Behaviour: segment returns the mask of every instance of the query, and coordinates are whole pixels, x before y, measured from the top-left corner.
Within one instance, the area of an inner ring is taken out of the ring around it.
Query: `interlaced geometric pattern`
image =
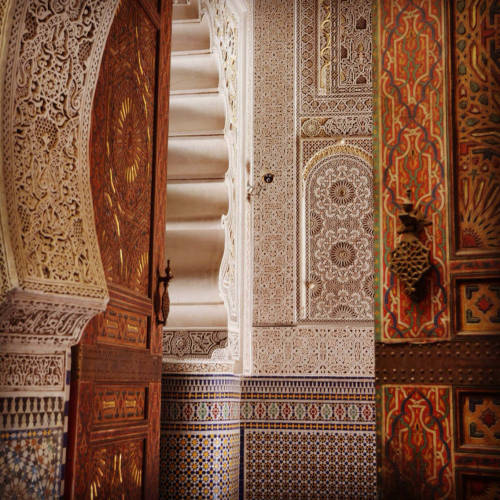
[[[389,268],[403,281],[407,293],[412,296],[416,291],[416,286],[430,266],[429,258],[430,250],[423,245],[417,238],[407,235],[407,238],[403,239],[396,248],[390,254]]]

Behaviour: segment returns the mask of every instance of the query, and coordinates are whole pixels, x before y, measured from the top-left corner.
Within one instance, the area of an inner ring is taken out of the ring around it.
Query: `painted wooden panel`
[[[493,277],[473,278],[457,278],[454,281],[455,286],[456,322],[455,330],[457,334],[500,334],[500,280]]]
[[[87,488],[86,495],[92,499],[103,498],[126,498],[131,500],[143,498],[142,494],[143,488],[143,480],[144,440],[136,439],[120,442],[106,443],[93,446],[89,453],[91,457],[88,475],[90,482]]]
[[[398,342],[411,340],[426,341],[444,340],[450,337],[447,257],[448,247],[447,229],[448,211],[447,188],[447,148],[448,134],[445,109],[442,105],[446,95],[446,60],[445,56],[447,7],[443,0],[421,0],[414,2],[399,0],[386,0],[378,3],[375,31],[376,88],[375,97],[375,149],[376,265],[376,276],[378,281],[376,301],[377,337],[383,342]],[[398,215],[402,213],[402,201],[408,188],[414,200],[418,204],[420,213],[432,222],[421,235],[422,242],[431,252],[431,267],[427,274],[425,286],[426,294],[420,302],[412,301],[405,292],[403,283],[389,269],[390,252],[399,243]]]
[[[94,394],[93,409],[93,425],[136,422],[142,420],[146,417],[147,388],[139,386],[130,386],[126,387],[103,385],[105,386],[97,386]]]
[[[499,257],[500,175],[498,126],[500,95],[499,49],[500,9],[496,0],[462,0],[450,3],[443,0],[418,0],[406,3],[399,0],[376,2],[376,45],[375,49],[376,93],[376,277],[379,286],[376,301],[376,359],[379,472],[382,495],[413,498],[495,498],[498,481],[498,411],[500,352],[500,264]],[[432,267],[425,278],[426,297],[419,302],[409,300],[396,276],[389,271],[390,253],[398,242],[397,216],[402,213],[403,190],[409,186],[420,213],[433,223],[418,234],[422,242],[430,251]]]
[[[457,391],[457,411],[458,415],[457,426],[457,450],[461,452],[495,453],[500,455],[500,391],[491,391],[461,389]]]
[[[408,498],[437,499],[453,498],[454,488],[452,444],[453,440],[452,395],[451,387],[446,386],[387,385],[379,388],[380,410],[379,418],[381,423],[379,427],[380,438],[383,445],[381,452],[381,468],[383,477],[381,498],[402,498],[407,494]]]
[[[487,500],[500,498],[500,475],[494,473],[482,471],[471,472],[459,471],[457,475],[457,482],[460,494],[458,496],[459,500]]]
[[[454,138],[455,145],[453,170],[454,190],[454,250],[458,255],[467,256],[496,253],[500,252],[500,136],[498,132],[500,125],[500,63],[498,31],[500,26],[500,9],[496,0],[486,0],[481,2],[463,1],[454,2],[451,27],[453,38],[451,46],[451,56],[453,76],[452,95]]]
[[[99,79],[94,100],[91,142],[91,178],[96,225],[104,268],[107,282],[121,285],[146,297],[149,291],[149,267],[151,236],[152,193],[154,145],[154,115],[156,80],[157,29],[144,10],[131,2],[122,2],[119,7],[108,40],[101,67],[105,69],[106,78]]]

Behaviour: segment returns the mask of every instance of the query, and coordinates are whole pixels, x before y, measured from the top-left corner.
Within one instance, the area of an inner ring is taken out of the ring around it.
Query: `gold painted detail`
[[[103,328],[99,329],[98,338],[100,343],[126,345],[137,347],[146,347],[147,341],[147,317],[119,309],[110,305],[103,316]]]
[[[143,420],[145,416],[146,398],[146,387],[112,387],[106,386],[96,390],[94,401],[94,410],[93,423],[98,425],[105,424],[112,422],[125,422]]]
[[[314,167],[319,162],[325,158],[337,154],[350,154],[361,159],[370,165],[372,165],[372,157],[362,149],[352,145],[344,145],[340,144],[326,147],[322,149],[311,158],[306,165],[303,174],[303,178],[306,180]]]
[[[90,485],[90,499],[125,498],[142,498],[141,491],[142,487],[143,465],[143,454],[144,440],[134,440],[117,445],[109,444],[95,450],[93,454],[94,469]]]

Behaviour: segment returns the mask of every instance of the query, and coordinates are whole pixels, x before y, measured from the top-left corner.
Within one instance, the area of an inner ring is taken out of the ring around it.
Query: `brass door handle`
[[[157,323],[162,325],[166,324],[169,313],[170,307],[170,300],[168,290],[168,286],[170,281],[173,277],[170,266],[170,260],[167,260],[167,266],[165,270],[165,276],[158,276],[158,292],[160,292],[160,287],[163,283],[163,293],[161,294],[160,305],[157,317]]]

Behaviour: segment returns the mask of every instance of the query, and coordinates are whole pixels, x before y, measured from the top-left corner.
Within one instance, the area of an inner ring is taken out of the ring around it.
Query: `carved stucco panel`
[[[301,255],[304,277],[301,281],[302,315],[306,319],[317,321],[346,320],[373,320],[373,212],[371,156],[362,149],[350,144],[328,146],[320,150],[307,162],[302,177],[301,195],[302,239],[305,244]]]
[[[5,185],[2,168],[0,168],[0,300],[4,298],[8,290],[17,284],[17,279],[7,222],[7,208],[3,186]],[[3,75],[5,71],[5,66],[8,54],[9,39],[14,1],[5,1],[0,3],[0,75]],[[1,140],[0,143],[0,167],[3,163],[3,150]],[[4,79],[0,77],[0,97],[3,93],[3,87]],[[0,98],[0,116],[3,116],[5,112],[2,105],[2,101]]]
[[[253,343],[253,375],[315,375],[346,376],[353,377],[374,375],[374,340],[373,327],[355,327],[347,324],[343,326],[327,327],[264,327],[254,328]]]
[[[0,353],[0,388],[1,391],[8,391],[13,389],[25,391],[36,390],[43,391],[47,390],[54,391],[63,391],[66,373],[66,352],[58,352],[60,353],[48,354],[6,353]]]
[[[89,175],[88,148],[92,100],[103,50],[118,0],[81,0],[73,2],[52,2],[48,0],[23,0],[13,3],[8,18],[11,24],[7,37],[2,33],[1,100],[2,111],[0,220],[2,227],[2,244],[0,248],[0,292],[4,300],[0,310],[0,342],[9,345],[13,343],[67,345],[77,342],[86,322],[107,304],[107,290],[95,230]]]
[[[3,167],[9,226],[17,271],[21,287],[49,292],[105,299],[107,294],[94,225],[88,166],[88,139],[92,98],[103,48],[117,1],[82,0],[70,3],[45,0],[16,1],[8,49],[2,100],[3,108],[2,127]]]
[[[239,201],[239,195],[238,184],[241,166],[238,162],[242,145],[239,116],[241,85],[238,69],[238,60],[241,56],[242,46],[239,38],[240,20],[231,3],[226,0],[202,0],[200,5],[202,14],[208,17],[210,27],[212,48],[219,61],[220,81],[220,86],[225,103],[226,120],[224,133],[229,151],[229,163],[225,178],[229,202],[227,214],[222,217],[222,223],[225,234],[224,250],[219,273],[219,286],[228,314],[228,319],[231,324],[237,325],[239,320],[238,313],[237,272],[236,268],[237,250],[236,242],[239,213],[238,207]]]
[[[210,358],[214,350],[226,347],[228,342],[228,332],[224,329],[218,330],[184,331],[171,331],[165,330],[163,333],[163,358],[165,361],[171,358]]]
[[[294,108],[294,2],[287,0],[257,0],[254,4],[254,50],[253,67],[254,83],[253,184],[255,193],[252,197],[253,225],[253,267],[254,271],[253,294],[253,320],[255,325],[276,324],[292,324],[296,319],[296,300],[295,291],[296,269],[296,195]],[[262,177],[267,173],[274,173],[273,183],[265,184]]]
[[[16,345],[24,346],[30,349],[42,346],[68,347],[77,343],[87,323],[100,309],[103,303],[99,300],[51,294],[14,289],[10,292],[0,307],[0,344],[10,349]]]

